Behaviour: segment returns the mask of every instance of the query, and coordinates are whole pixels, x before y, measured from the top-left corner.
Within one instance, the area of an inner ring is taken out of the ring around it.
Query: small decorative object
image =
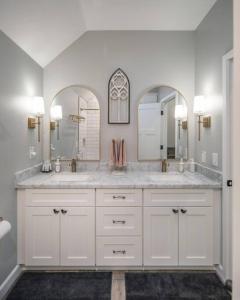
[[[108,124],[130,124],[130,85],[129,80],[126,74],[119,68],[112,75],[109,81],[108,90]]]
[[[48,173],[52,171],[52,166],[50,161],[48,160],[47,160],[43,162],[42,168],[42,172],[44,173]]]

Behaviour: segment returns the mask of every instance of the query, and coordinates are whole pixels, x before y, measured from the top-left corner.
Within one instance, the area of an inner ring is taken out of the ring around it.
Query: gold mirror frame
[[[186,97],[184,97],[183,93],[180,92],[179,89],[177,89],[169,85],[165,84],[156,84],[143,90],[138,98],[137,103],[136,111],[137,111],[137,152],[137,157],[138,161],[143,162],[157,162],[162,160],[160,159],[140,159],[139,156],[139,119],[138,108],[141,100],[144,95],[153,89],[160,87],[165,87],[173,89],[176,91],[185,99],[187,106],[188,111],[187,116],[187,121],[189,125],[189,103]],[[189,127],[188,125],[187,132],[187,142],[188,156],[187,160],[189,157]],[[180,160],[174,159],[168,159],[168,161],[178,161]]]
[[[51,102],[49,109],[51,109],[51,107],[55,98],[62,92],[67,89],[70,88],[78,87],[86,89],[90,91],[95,96],[98,101],[99,107],[99,159],[97,160],[85,160],[77,159],[77,161],[86,162],[100,162],[101,160],[101,113],[100,100],[99,102],[100,97],[99,97],[97,92],[93,89],[88,86],[83,85],[79,84],[74,84],[63,88],[56,93],[52,99]],[[49,153],[50,161],[55,161],[51,156],[51,116],[49,112],[49,122],[48,120],[49,127],[48,125],[49,131]],[[72,162],[71,161],[72,159],[60,159],[60,161]]]

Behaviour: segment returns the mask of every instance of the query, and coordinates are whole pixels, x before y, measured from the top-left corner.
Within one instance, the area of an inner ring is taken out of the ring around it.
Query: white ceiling
[[[0,29],[42,66],[45,66],[85,32],[93,30],[195,30],[217,0],[0,0]]]

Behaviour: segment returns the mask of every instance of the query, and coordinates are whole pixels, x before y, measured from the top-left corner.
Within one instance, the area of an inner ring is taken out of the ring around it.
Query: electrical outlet
[[[212,165],[216,167],[218,167],[218,153],[212,153]]]
[[[202,163],[206,163],[206,159],[207,153],[206,151],[202,151],[202,156],[201,154],[202,158]]]

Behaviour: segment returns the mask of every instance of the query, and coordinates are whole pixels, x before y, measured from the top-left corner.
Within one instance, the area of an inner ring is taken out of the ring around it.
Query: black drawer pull
[[[124,199],[122,200],[126,199],[126,196],[116,195],[115,195],[114,194],[113,199]]]
[[[185,209],[181,209],[181,211],[183,214],[187,213],[187,210]]]
[[[113,254],[126,254],[126,250],[113,250]]]
[[[126,224],[126,221],[124,220],[112,220],[113,224]]]
[[[178,214],[179,210],[177,209],[172,209],[172,210],[174,214]]]
[[[67,212],[67,210],[61,209],[62,214],[66,214]]]
[[[58,214],[60,211],[56,209],[53,209],[54,214]]]

